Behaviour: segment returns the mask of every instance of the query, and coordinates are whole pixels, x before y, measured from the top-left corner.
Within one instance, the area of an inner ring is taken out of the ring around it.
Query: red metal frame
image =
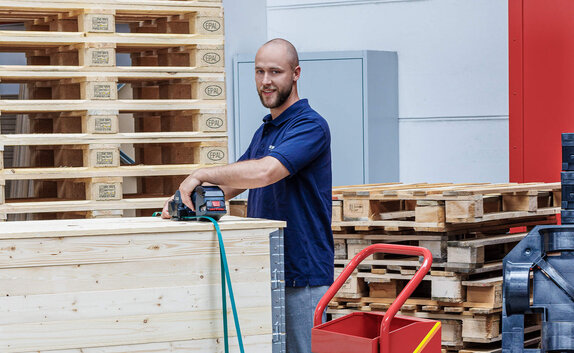
[[[349,263],[341,274],[337,278],[319,302],[316,308],[314,316],[314,326],[322,325],[322,315],[328,304],[358,265],[367,257],[376,252],[381,252],[394,254],[423,256],[424,260],[421,266],[410,281],[406,285],[386,312],[383,317],[380,331],[380,353],[391,353],[390,348],[389,332],[391,327],[391,322],[397,313],[426,275],[430,269],[432,264],[432,254],[428,249],[419,247],[389,244],[374,244],[359,252]]]
[[[508,0],[509,16],[509,107],[510,111],[509,132],[510,182],[553,182],[560,181],[561,160],[561,133],[574,131],[574,64],[574,43],[572,39],[574,35],[574,0]]]
[[[509,107],[510,114],[509,123],[509,141],[510,145],[509,156],[509,161],[510,181],[517,182],[524,182],[524,160],[523,103],[523,51],[522,53],[523,41],[522,21],[523,13],[522,0],[509,0],[508,8],[509,14]]]

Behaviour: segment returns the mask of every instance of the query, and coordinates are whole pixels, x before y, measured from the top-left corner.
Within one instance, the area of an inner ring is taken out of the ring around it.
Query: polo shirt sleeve
[[[249,157],[251,154],[251,143],[248,148],[245,152],[237,161],[238,162],[239,162],[251,159]]]
[[[258,135],[259,131],[258,129],[254,135],[247,149],[243,155],[236,161],[239,162],[252,159],[251,157],[253,148],[255,148],[253,146]]]
[[[288,170],[291,176],[295,174],[317,158],[322,153],[329,148],[329,140],[328,135],[318,123],[308,120],[301,120],[293,125],[284,136],[284,138],[268,155],[278,159]]]

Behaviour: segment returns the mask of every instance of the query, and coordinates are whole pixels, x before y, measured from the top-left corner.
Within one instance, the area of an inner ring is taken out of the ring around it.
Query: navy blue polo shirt
[[[249,195],[247,216],[252,217],[287,221],[287,226],[284,232],[285,256],[285,285],[294,287],[328,285],[333,283],[334,257],[334,245],[331,227],[332,183],[330,133],[326,120],[310,107],[306,99],[302,99],[292,105],[273,120],[270,114],[264,117],[264,122],[255,133],[248,149],[239,160],[259,159],[269,155],[277,159],[289,170],[289,176],[269,186],[250,190]]]

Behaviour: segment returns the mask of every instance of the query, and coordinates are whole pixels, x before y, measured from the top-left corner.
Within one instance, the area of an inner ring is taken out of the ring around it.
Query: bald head
[[[264,106],[270,109],[272,118],[276,117],[287,108],[299,100],[297,90],[297,82],[301,73],[297,52],[294,46],[286,40],[282,39],[273,39],[263,45],[258,51],[255,58],[255,81],[259,96],[261,101]]]
[[[299,64],[299,60],[297,51],[293,44],[286,40],[281,38],[275,38],[265,43],[259,50],[260,51],[264,49],[277,50],[279,54],[289,61],[288,62],[292,69],[296,68]]]

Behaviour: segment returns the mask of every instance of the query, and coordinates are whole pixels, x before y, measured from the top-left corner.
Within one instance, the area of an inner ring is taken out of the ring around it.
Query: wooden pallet
[[[501,307],[501,278],[502,262],[495,262],[487,265],[470,273],[458,273],[444,270],[437,266],[423,280],[422,284],[415,294],[419,297],[436,302],[441,302],[442,304],[432,304],[437,307],[431,311],[439,310],[443,306],[461,307],[461,305],[472,308],[493,309]],[[337,298],[355,299],[374,298],[383,298],[393,301],[415,273],[416,269],[392,267],[393,271],[386,269],[356,270],[337,294]],[[367,263],[401,263],[396,260],[366,260]],[[335,277],[342,272],[342,268],[335,267]],[[412,264],[417,261],[413,259],[407,262]]]
[[[501,352],[502,260],[506,253],[527,234],[522,230],[518,232],[515,228],[531,228],[537,225],[556,223],[556,214],[561,197],[558,184],[411,184],[382,184],[347,186],[334,189],[333,211],[336,266],[345,266],[357,252],[373,243],[391,243],[427,247],[433,254],[432,269],[402,308],[401,314],[442,321],[443,352],[486,353]],[[362,262],[329,305],[329,313],[335,317],[355,311],[387,310],[398,294],[420,266],[419,258],[376,254]],[[540,341],[540,322],[527,323],[526,346],[537,345]],[[364,220],[344,221],[345,215],[349,217]],[[343,270],[336,267],[336,274]]]
[[[528,234],[524,232],[514,233],[509,233],[506,228],[499,231],[488,232],[446,233],[430,233],[414,232],[410,234],[386,234],[374,231],[352,233],[348,232],[334,233],[335,247],[335,264],[345,264],[347,259],[351,259],[361,250],[372,244],[379,243],[390,243],[425,247],[430,250],[433,256],[433,266],[440,266],[450,271],[470,272],[469,270],[479,268],[490,262],[502,260],[509,250]],[[418,266],[418,259],[414,258],[414,262],[402,259],[393,264],[388,255],[376,254],[359,266],[371,268],[406,267],[414,268]],[[535,224],[556,224],[555,219],[541,221]],[[385,262],[372,262],[373,259],[389,260]],[[535,223],[530,223],[528,227],[532,227]]]
[[[213,164],[227,164],[227,132],[224,76],[223,15],[221,1],[196,1],[188,3],[155,0],[138,3],[123,1],[74,2],[66,0],[42,3],[25,0],[17,3],[9,1],[0,4],[0,23],[23,24],[23,31],[0,31],[0,51],[26,53],[26,65],[0,65],[0,80],[4,83],[20,84],[25,93],[17,100],[0,100],[0,114],[17,114],[17,119],[29,121],[27,132],[0,135],[0,152],[30,156],[29,161],[0,167],[1,202],[0,219],[15,214],[41,214],[40,218],[68,218],[122,215],[124,210],[137,210],[137,215],[147,215],[161,208],[165,200],[191,170]],[[136,165],[122,165],[119,156],[120,149],[136,161]],[[116,54],[131,58],[128,66],[117,66]]]
[[[133,209],[161,209],[166,198],[174,192],[185,177],[193,169],[227,162],[227,141],[224,134],[219,137],[199,137],[202,133],[190,132],[191,133],[136,133],[127,136],[121,133],[108,135],[83,134],[54,134],[45,139],[35,136],[14,140],[15,145],[20,146],[25,143],[38,144],[31,147],[33,165],[17,168],[12,167],[1,170],[0,178],[3,189],[8,184],[18,181],[25,181],[34,183],[34,193],[25,199],[12,197],[3,190],[4,199],[0,207],[0,213],[5,219],[7,214],[32,213],[48,213],[70,211],[95,211]],[[136,151],[135,158],[137,165],[122,165],[119,157],[120,143],[124,146],[134,146]],[[123,186],[126,180],[132,180],[137,186],[136,191]],[[58,143],[58,139],[67,144],[49,146],[47,142]],[[139,198],[128,200],[129,194],[138,194]],[[3,143],[8,146],[13,143],[4,139]]]
[[[551,224],[556,222],[555,217],[559,209],[554,207],[530,213],[518,213],[508,214],[509,218],[502,218],[498,220],[478,221],[467,223],[418,223],[414,220],[410,221],[405,220],[365,221],[352,221],[332,222],[332,228],[334,232],[355,231],[376,231],[376,230],[388,232],[434,232],[447,233],[468,231],[484,229],[488,229],[508,227],[516,227],[526,223],[537,224]]]
[[[24,52],[30,65],[97,67],[112,67],[116,65],[116,53],[125,53],[131,55],[131,66],[183,66],[207,69],[223,67],[223,18],[221,5],[211,4],[207,6],[172,6],[163,1],[152,1],[148,8],[133,4],[123,4],[119,2],[104,9],[96,3],[77,3],[65,9],[51,7],[49,3],[44,7],[26,7],[26,1],[20,6],[6,8],[0,7],[0,20],[4,23],[21,23],[25,25],[25,31],[2,31],[0,50],[7,52]],[[116,32],[116,28],[121,28],[121,32]]]
[[[506,219],[531,217],[556,214],[560,204],[560,183],[529,183],[525,184],[455,184],[399,185],[380,186],[359,190],[342,191],[343,206],[342,215],[344,221],[377,221],[392,227],[443,228],[450,224],[460,224],[495,221]],[[333,225],[341,225],[338,221]]]

